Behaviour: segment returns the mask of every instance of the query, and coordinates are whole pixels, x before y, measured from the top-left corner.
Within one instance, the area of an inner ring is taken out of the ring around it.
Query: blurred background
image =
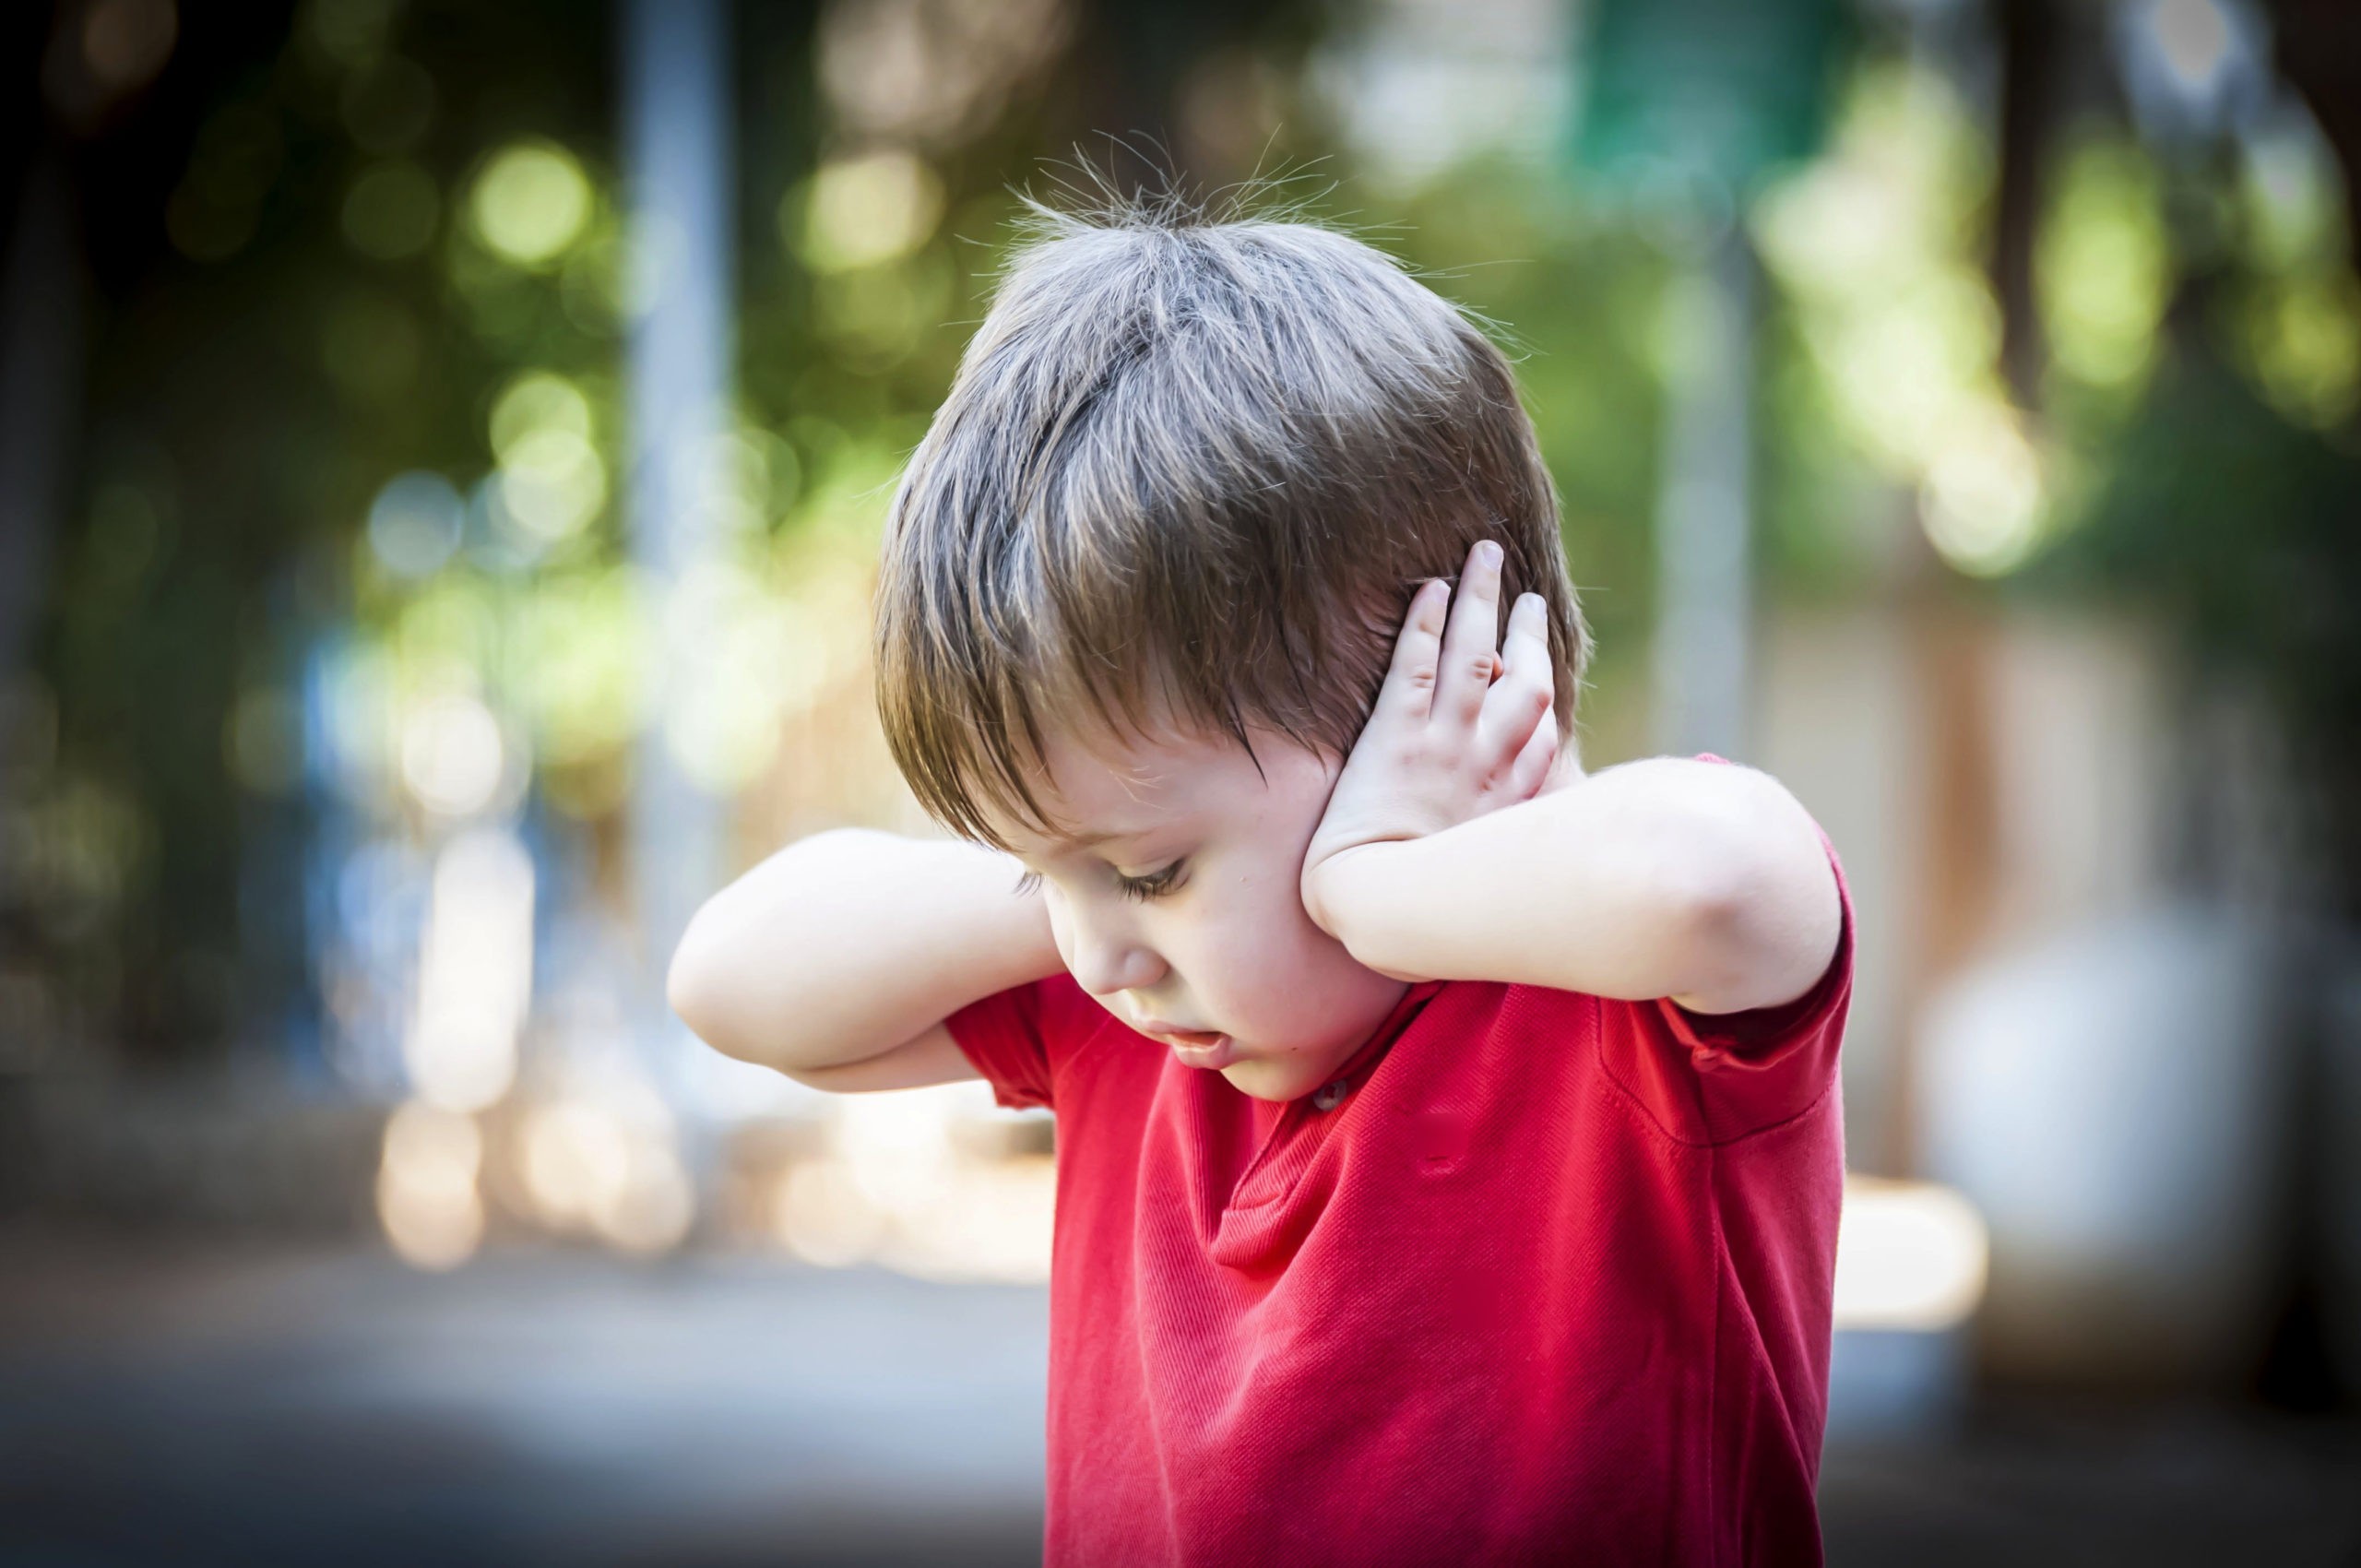
[[[1279,177],[1282,196],[1364,234],[1499,327],[1518,358],[1602,652],[1582,713],[1587,762],[1709,748],[1778,772],[1845,854],[1863,932],[1845,1081],[1851,1165],[1823,1513],[1835,1562],[2361,1562],[2361,295],[2350,226],[2361,174],[2361,13],[2334,0],[633,0],[622,2],[52,0],[6,8],[0,141],[0,1559],[29,1562],[1024,1562],[1037,1552],[1053,1126],[967,1087],[836,1100],[703,1051],[661,1007],[662,962],[700,897],[788,839],[846,822],[925,831],[878,739],[867,671],[868,601],[884,501],[982,310],[1019,192]]]

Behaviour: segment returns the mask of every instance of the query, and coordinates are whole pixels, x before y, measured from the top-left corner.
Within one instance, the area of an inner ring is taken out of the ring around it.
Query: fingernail
[[[1503,555],[1502,547],[1496,541],[1487,540],[1478,545],[1479,552],[1486,564],[1496,565],[1501,561]]]

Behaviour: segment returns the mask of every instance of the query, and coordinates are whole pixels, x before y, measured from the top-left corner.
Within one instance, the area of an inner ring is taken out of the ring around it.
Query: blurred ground
[[[1046,1308],[1039,1291],[982,1286],[947,1290],[880,1272],[830,1272],[706,1257],[645,1267],[587,1252],[492,1253],[447,1277],[416,1274],[377,1251],[207,1251],[13,1238],[0,1252],[0,1552],[7,1561],[59,1564],[234,1562],[893,1563],[1038,1562]]]
[[[1958,1440],[1939,1446],[1832,1446],[1823,1458],[1821,1490],[1823,1529],[1831,1568],[2111,1565],[2361,1565],[2361,1430],[2350,1421],[2308,1420],[2243,1408],[2085,1403],[2046,1397],[1985,1405]]]
[[[18,1231],[0,1240],[0,1554],[12,1563],[90,1564],[172,1562],[1021,1563],[1038,1546],[1045,1299],[1037,1289],[929,1286],[887,1274],[704,1256],[644,1267],[578,1251],[492,1252],[448,1277],[415,1274],[370,1248],[184,1247]],[[2349,1423],[2174,1408],[2073,1405],[2048,1400],[1987,1406],[1953,1443],[1832,1448],[1822,1503],[1832,1563],[2361,1564],[2361,1431]]]

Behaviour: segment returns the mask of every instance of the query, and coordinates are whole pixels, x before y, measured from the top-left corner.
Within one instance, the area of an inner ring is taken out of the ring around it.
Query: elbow
[[[1715,766],[1707,770],[1703,782],[1710,787],[1687,802],[1667,846],[1672,870],[1667,880],[1684,930],[1703,940],[1741,945],[1793,874],[1797,861],[1818,861],[1817,837],[1799,805],[1774,778],[1754,769]]]
[[[710,902],[693,918],[676,947],[666,970],[665,993],[668,1006],[696,1037],[717,1051],[741,1060],[749,1059],[728,1025],[723,992],[727,968],[708,918],[712,906]]]
[[[1696,856],[1671,880],[1669,918],[1680,932],[1697,946],[1710,950],[1734,947],[1742,944],[1759,897],[1759,879],[1742,853]]]
[[[1764,955],[1757,915],[1740,878],[1709,873],[1669,892],[1658,914],[1659,950],[1668,960],[1662,974],[1661,992],[1692,1011],[1713,1015],[1746,1011],[1775,1000],[1763,993]]]
[[[1689,976],[1681,992],[1726,997],[1744,992],[1750,965],[1750,956],[1753,943],[1753,913],[1745,878],[1717,867],[1688,880],[1676,890],[1664,918],[1670,932],[1667,948],[1684,955]]]
[[[1666,916],[1673,947],[1687,956],[1685,995],[1713,999],[1703,1011],[1731,1012],[1780,1004],[1802,993],[1823,968],[1835,944],[1838,916],[1833,884],[1816,839],[1795,832],[1759,832],[1721,837],[1704,834],[1675,878]]]

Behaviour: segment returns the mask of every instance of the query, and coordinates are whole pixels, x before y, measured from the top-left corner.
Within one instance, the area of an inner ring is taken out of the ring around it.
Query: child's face
[[[1229,738],[1082,742],[1068,735],[1050,740],[1043,804],[1067,838],[1003,825],[1007,843],[1039,875],[1058,948],[1070,972],[1086,990],[1136,1030],[1162,1039],[1185,1064],[1218,1071],[1240,1091],[1264,1099],[1292,1099],[1318,1089],[1382,1022],[1406,987],[1362,966],[1307,916],[1299,889],[1304,852],[1324,809],[1339,766],[1279,736],[1255,737],[1262,767]]]

